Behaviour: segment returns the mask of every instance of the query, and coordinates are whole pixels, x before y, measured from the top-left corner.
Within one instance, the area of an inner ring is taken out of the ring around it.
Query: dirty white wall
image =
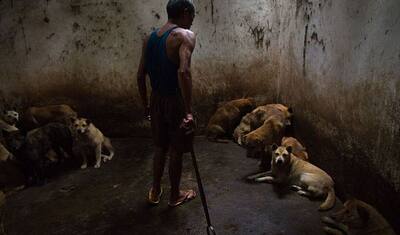
[[[193,63],[195,100],[195,107],[202,126],[218,101],[249,95],[255,95],[270,102],[283,102],[294,107],[298,129],[297,135],[302,137],[315,156],[315,161],[336,176],[338,182],[342,182],[344,191],[353,189],[357,196],[362,196],[383,208],[378,195],[393,195],[395,208],[400,208],[398,197],[400,193],[399,128],[400,100],[398,92],[400,87],[400,2],[396,0],[298,0],[294,1],[272,0],[195,0],[197,14],[193,27],[198,37]],[[154,28],[160,26],[166,19],[165,0],[51,0],[31,1],[1,0],[0,5],[0,73],[1,85],[0,96],[6,105],[15,105],[21,108],[29,105],[64,102],[71,104],[83,114],[98,120],[100,126],[109,133],[136,134],[140,132],[140,110],[136,88],[135,74],[139,59],[142,38]],[[365,174],[373,175],[375,180],[367,181]],[[369,190],[375,191],[368,198]],[[352,182],[351,187],[344,182]]]

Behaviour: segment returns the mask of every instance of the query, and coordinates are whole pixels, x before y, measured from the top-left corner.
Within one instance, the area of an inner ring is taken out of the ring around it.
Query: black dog
[[[50,123],[42,127],[37,128],[28,132],[25,136],[17,132],[5,136],[6,144],[11,151],[22,165],[23,170],[27,178],[28,184],[37,184],[41,185],[45,183],[46,177],[45,170],[51,165],[57,162],[63,161],[66,153],[70,156],[73,156],[72,151],[72,137],[68,126],[60,123]],[[55,153],[59,159],[49,156]]]

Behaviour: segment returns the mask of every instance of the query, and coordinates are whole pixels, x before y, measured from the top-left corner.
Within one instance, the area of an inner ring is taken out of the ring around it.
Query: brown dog
[[[255,101],[250,98],[246,99],[238,99],[230,101],[219,107],[212,117],[210,119],[206,129],[206,135],[208,140],[218,142],[224,142],[219,140],[219,138],[231,135],[234,129],[239,123],[242,117],[247,113],[248,113],[255,108]]]
[[[293,113],[292,109],[285,106],[281,104],[267,104],[269,105],[260,106],[255,109],[250,113],[244,116],[239,124],[234,131],[234,138],[236,142],[240,145],[242,145],[242,137],[248,133],[258,128],[270,117],[274,115],[280,118],[285,127],[291,126]]]
[[[395,233],[389,224],[381,214],[374,208],[370,205],[362,201],[354,199],[350,199],[352,200],[347,200],[344,204],[344,208],[334,213],[330,216],[326,216],[321,219],[327,226],[324,227],[324,229],[328,234],[339,235],[345,235],[349,234],[356,235],[395,235]]]
[[[309,157],[305,147],[295,138],[291,137],[284,137],[283,136],[281,145],[285,147],[289,147],[289,145],[292,149],[292,154],[301,159],[305,161],[309,161]]]
[[[27,109],[23,116],[23,126],[26,131],[32,130],[33,129],[47,124],[51,122],[56,122],[64,124],[68,124],[69,118],[76,118],[77,114],[70,106],[63,104],[61,105],[52,105],[40,107],[31,107]]]
[[[247,156],[256,158],[263,157],[265,147],[268,145],[271,145],[275,143],[279,143],[282,138],[284,131],[285,126],[280,117],[276,115],[274,115],[265,120],[262,126],[251,132],[247,134],[242,137],[242,145],[244,145],[248,151],[247,152]]]

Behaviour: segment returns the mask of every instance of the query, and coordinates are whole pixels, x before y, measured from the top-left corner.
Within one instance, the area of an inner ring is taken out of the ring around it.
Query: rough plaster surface
[[[299,132],[323,168],[334,175],[337,164],[351,161],[360,170],[360,174],[345,173],[336,175],[337,181],[363,183],[357,186],[344,187],[343,191],[361,188],[353,194],[376,203],[380,208],[390,210],[391,205],[385,205],[379,197],[383,185],[394,195],[400,195],[400,139],[399,128],[400,98],[398,93],[400,86],[400,2],[396,0],[303,0],[289,1],[267,0],[222,0],[196,1],[197,14],[193,28],[198,38],[193,60],[195,106],[202,128],[217,102],[247,95],[255,95],[268,102],[281,102],[294,106]],[[64,102],[69,103],[84,115],[94,118],[105,131],[111,134],[120,134],[113,124],[124,123],[124,130],[133,135],[141,133],[147,124],[141,121],[135,78],[142,38],[154,28],[160,26],[166,19],[164,7],[166,1],[154,0],[88,0],[4,1],[0,3],[0,71],[1,87],[0,96],[7,105],[14,105],[21,108],[29,105]],[[386,183],[375,183],[376,189],[367,184],[368,172]],[[400,209],[400,201],[396,199],[392,206]],[[351,169],[348,163],[339,169]]]

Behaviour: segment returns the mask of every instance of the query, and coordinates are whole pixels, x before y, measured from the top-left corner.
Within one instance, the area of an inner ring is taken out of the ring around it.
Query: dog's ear
[[[290,155],[291,152],[292,154],[292,148],[293,147],[290,146],[286,147],[286,149]]]
[[[289,113],[293,114],[293,108],[291,107],[289,107],[288,110]]]
[[[278,147],[275,143],[271,146],[272,151],[275,151]]]
[[[370,215],[367,209],[363,207],[359,206],[357,206],[357,211],[362,221],[365,223],[369,220],[370,216]]]
[[[86,124],[88,125],[92,124],[92,121],[89,119],[85,119]]]
[[[67,121],[70,125],[71,124],[75,122],[77,118],[72,116],[68,118],[67,117]]]

